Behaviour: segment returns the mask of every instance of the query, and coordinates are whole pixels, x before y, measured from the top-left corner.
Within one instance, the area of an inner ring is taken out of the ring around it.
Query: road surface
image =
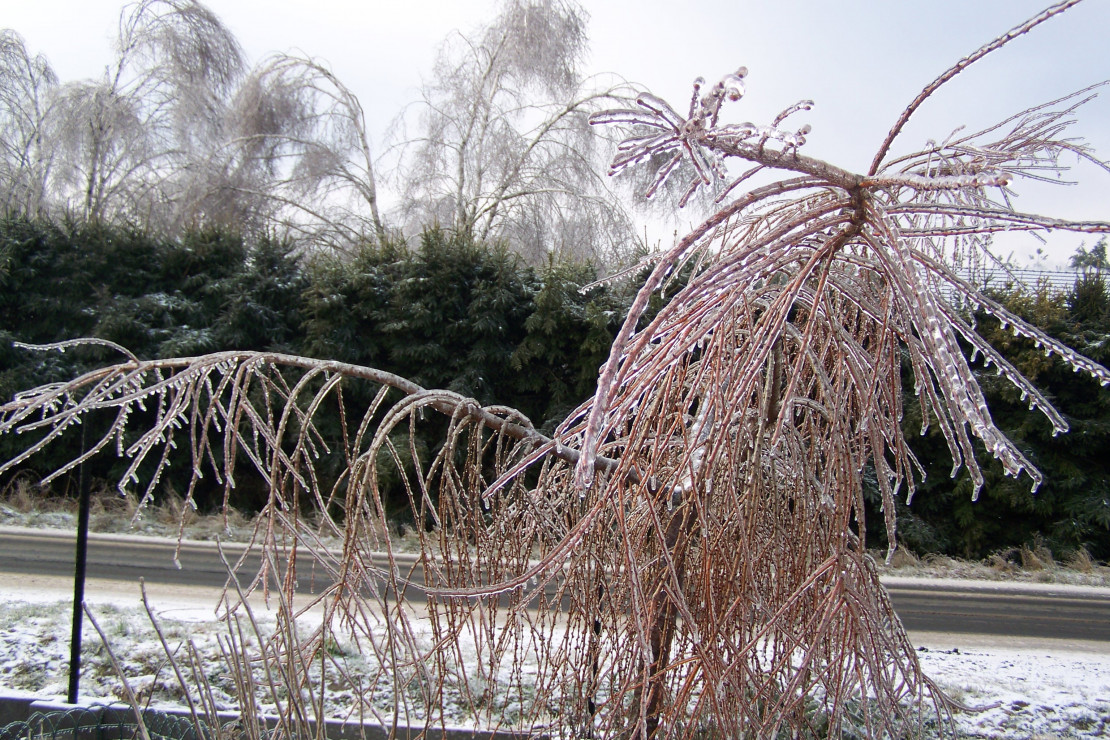
[[[884,581],[895,608],[906,629],[912,631],[1061,639],[1110,641],[1110,589],[1080,588],[1064,586],[899,578]],[[174,542],[156,538],[95,534],[90,536],[88,577],[133,582],[142,577],[149,583],[186,586],[223,586],[227,572],[213,543],[184,542],[179,555],[181,569],[173,565]],[[17,583],[21,577],[73,575],[75,535],[61,531],[0,527],[0,583]],[[224,546],[229,559],[235,560],[242,551],[242,545],[230,544]],[[241,573],[253,575],[258,570],[258,559],[247,560]],[[303,588],[313,575],[306,564],[299,571]]]

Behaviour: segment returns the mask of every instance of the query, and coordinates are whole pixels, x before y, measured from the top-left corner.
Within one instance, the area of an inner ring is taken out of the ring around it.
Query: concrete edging
[[[330,740],[388,740],[392,738],[438,740],[473,740],[477,738],[489,738],[493,740],[504,740],[533,737],[527,734],[503,730],[484,730],[460,727],[431,727],[426,730],[421,727],[400,727],[392,728],[377,724],[353,721],[327,720],[325,735]],[[135,717],[132,708],[125,704],[81,704],[75,705],[23,695],[7,695],[0,692],[0,729],[15,722],[27,722],[34,713],[62,712],[79,709],[87,711],[109,724],[122,723],[127,724],[134,723]],[[162,714],[189,720],[190,716],[188,709],[172,707],[168,708],[161,707],[153,710]],[[218,717],[222,725],[239,718],[236,712],[219,712]],[[277,717],[263,717],[268,726],[276,725]]]

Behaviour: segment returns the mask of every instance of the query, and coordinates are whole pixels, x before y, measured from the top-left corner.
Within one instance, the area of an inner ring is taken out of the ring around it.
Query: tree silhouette
[[[26,391],[1,408],[0,432],[28,433],[27,449],[1,472],[65,436],[90,412],[116,418],[88,455],[112,447],[133,461],[120,486],[154,488],[158,479],[137,480],[144,459],[160,472],[180,441],[190,451],[195,481],[213,474],[230,501],[245,466],[268,481],[269,499],[254,542],[267,555],[253,587],[275,587],[290,604],[309,560],[324,589],[307,600],[324,610],[323,626],[301,639],[290,628],[273,639],[295,661],[326,660],[328,632],[342,622],[381,669],[359,678],[368,712],[376,693],[389,689],[395,708],[383,721],[443,725],[458,706],[493,727],[510,725],[534,734],[643,738],[707,733],[730,737],[835,736],[846,730],[873,737],[910,735],[959,707],[924,676],[866,550],[862,480],[872,470],[882,494],[889,542],[895,543],[894,497],[914,492],[916,462],[903,434],[902,366],[908,364],[924,423],[940,427],[954,461],[982,485],[975,449],[980,442],[1011,475],[1041,476],[994,424],[962,346],[996,367],[1062,433],[1068,426],[1044,396],[976,332],[960,305],[993,315],[1015,332],[1107,385],[1110,372],[1046,335],[979,291],[963,274],[994,262],[987,237],[1000,230],[1110,232],[1110,222],[1067,222],[1015,210],[1008,196],[1020,181],[1061,167],[1062,154],[1094,157],[1062,131],[1089,89],[1015,115],[983,131],[894,156],[891,146],[918,106],[968,65],[1076,3],[1055,5],[962,60],[923,89],[881,143],[869,171],[860,175],[801,154],[807,129],[785,124],[807,104],[790,107],[767,125],[726,123],[727,104],[744,96],[743,69],[707,86],[699,80],[686,116],[646,92],[629,108],[600,112],[592,121],[634,126],[613,160],[613,170],[659,162],[658,184],[688,163],[689,193],[724,183],[721,208],[656,260],[601,368],[596,394],[545,437],[515,409],[481,405],[452,391],[427,389],[389,373],[337,362],[254,351],[145,362],[133,356],[69,382]],[[361,419],[346,419],[338,440],[314,428],[313,416],[352,382],[372,383],[381,389]],[[414,559],[403,557],[386,520],[379,480],[403,484],[419,545]],[[691,277],[649,322],[640,322],[653,294],[684,269]],[[347,470],[336,485],[325,488],[315,470],[324,454],[341,455]],[[431,451],[412,443],[421,424],[440,424],[442,444]],[[343,538],[341,555],[320,548],[318,529]],[[728,171],[730,161],[746,166],[738,177]]]
[[[1088,251],[1084,245],[1078,247],[1075,254],[1069,259],[1069,263],[1072,268],[1082,271],[1085,275],[1092,274],[1096,277],[1100,277],[1104,270],[1110,269],[1110,263],[1107,258],[1107,242],[1106,237],[1102,237]]]

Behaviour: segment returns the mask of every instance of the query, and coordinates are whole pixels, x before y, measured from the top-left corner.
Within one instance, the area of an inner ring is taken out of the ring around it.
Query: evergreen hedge
[[[0,395],[73,376],[110,358],[100,349],[43,354],[14,348],[11,342],[46,343],[83,336],[111,339],[148,358],[189,355],[228,349],[267,350],[328,358],[386,369],[430,388],[446,388],[474,398],[517,408],[547,432],[593,392],[596,375],[638,284],[635,279],[587,288],[599,277],[593,265],[552,260],[539,269],[528,266],[501,246],[482,244],[440,228],[427,229],[414,246],[401,242],[362,247],[350,260],[300,256],[278,239],[248,241],[228,231],[198,230],[172,241],[122,227],[69,222],[57,223],[12,216],[0,220]],[[951,480],[948,451],[935,427],[916,441],[915,450],[927,474],[911,506],[899,503],[900,537],[914,551],[981,557],[1004,548],[1044,543],[1061,556],[1082,546],[1102,560],[1110,554],[1110,392],[1003,329],[988,315],[976,316],[979,331],[1026,375],[1038,382],[1073,426],[1070,434],[1053,438],[1048,424],[982,365],[975,365],[995,418],[1046,476],[1037,495],[1030,494],[1028,480],[1005,479],[999,465],[981,456],[988,480],[978,503],[970,501],[967,473]],[[1067,295],[1005,288],[995,296],[1028,320],[1097,361],[1110,363],[1110,299],[1102,273],[1088,270]],[[377,389],[351,387],[344,397],[351,413],[361,414]],[[110,481],[120,464],[106,457],[95,464],[92,474]],[[921,429],[919,406],[907,392],[905,425]],[[32,461],[34,474],[49,472],[59,452]],[[439,437],[428,428],[414,446],[426,451]],[[339,418],[321,420],[324,433],[338,435]],[[14,454],[18,440],[0,439],[0,455]],[[875,530],[871,542],[880,544],[884,533]]]

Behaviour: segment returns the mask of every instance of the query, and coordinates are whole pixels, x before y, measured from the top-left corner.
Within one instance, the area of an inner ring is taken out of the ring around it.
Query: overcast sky
[[[960,58],[1044,8],[1042,0],[711,0],[680,10],[668,0],[585,1],[590,17],[590,72],[611,72],[646,86],[682,110],[688,101],[690,81],[699,74],[711,81],[743,64],[749,68],[748,96],[732,108],[734,119],[767,122],[781,109],[802,98],[814,99],[816,109],[793,120],[812,124],[806,153],[858,171],[866,170],[874,151],[897,116],[922,87]],[[206,3],[236,35],[253,62],[273,51],[296,51],[323,60],[361,98],[377,146],[392,119],[416,96],[421,80],[430,73],[438,44],[455,29],[467,32],[496,14],[496,0],[457,2],[441,0],[210,0]],[[956,126],[981,127],[1030,106],[1110,78],[1110,1],[1089,0],[966,70],[920,111],[901,137],[903,148],[946,137]],[[18,30],[33,53],[44,53],[63,81],[97,76],[110,59],[122,1],[116,0],[0,0],[0,26]],[[1082,186],[1032,189],[1018,203],[1019,208],[1063,217],[1110,220],[1110,175],[1089,166],[1075,169]],[[1110,91],[1082,111],[1076,133],[1085,137],[1104,159],[1110,158]],[[1070,236],[1050,246],[1054,259],[1064,259],[1082,239]],[[1037,245],[1012,244],[1019,254]]]

